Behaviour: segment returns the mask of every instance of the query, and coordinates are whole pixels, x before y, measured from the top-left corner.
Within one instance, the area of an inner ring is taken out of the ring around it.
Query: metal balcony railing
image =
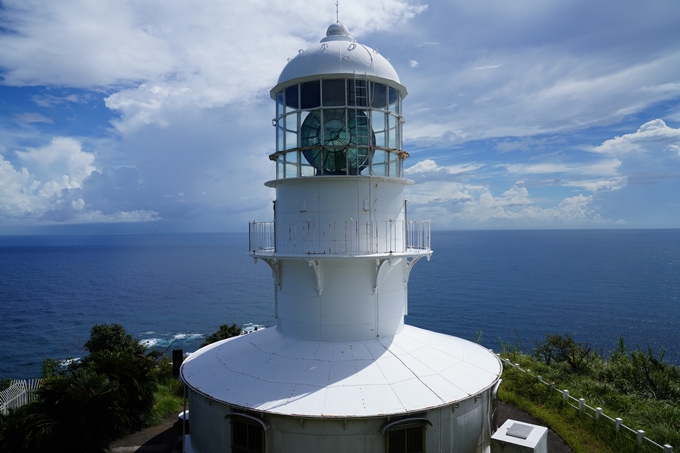
[[[400,221],[393,220],[381,221],[368,221],[362,222],[351,219],[346,221],[319,222],[310,220],[298,222],[285,222],[277,224],[273,222],[249,222],[249,254],[265,254],[269,253],[311,255],[323,254],[355,256],[382,253],[428,252],[430,248],[430,220]]]

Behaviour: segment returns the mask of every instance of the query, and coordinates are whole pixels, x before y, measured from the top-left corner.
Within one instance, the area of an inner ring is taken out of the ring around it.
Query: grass
[[[164,419],[170,415],[179,413],[183,408],[183,385],[178,379],[168,378],[164,382],[159,384],[157,390],[154,395],[154,405],[148,420],[148,426],[154,426],[160,424]]]
[[[663,450],[645,441],[642,447],[637,446],[636,435],[622,428],[617,434],[613,422],[603,417],[596,422],[591,410],[587,410],[582,413],[567,403],[556,389],[568,389],[572,397],[585,399],[587,406],[602,407],[605,414],[612,418],[621,417],[625,425],[635,430],[643,429],[647,437],[662,445],[666,444],[680,446],[680,401],[676,396],[677,377],[670,373],[670,393],[661,399],[632,378],[636,375],[630,371],[631,361],[622,353],[607,360],[594,355],[588,359],[587,365],[575,373],[574,368],[563,362],[553,361],[550,366],[529,354],[519,352],[515,350],[502,352],[501,356],[532,372],[526,373],[511,366],[506,366],[503,375],[504,383],[499,390],[499,398],[530,413],[558,433],[576,453],[620,453],[663,452]],[[541,375],[544,382],[554,383],[552,387],[538,381],[537,375]]]

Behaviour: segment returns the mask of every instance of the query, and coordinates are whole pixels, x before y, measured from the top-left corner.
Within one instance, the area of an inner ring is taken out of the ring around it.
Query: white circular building
[[[180,372],[188,388],[192,430],[187,452],[449,452],[472,453],[489,451],[493,424],[494,400],[502,368],[497,356],[479,345],[462,339],[405,325],[410,269],[421,258],[431,256],[429,221],[409,220],[402,189],[413,182],[403,178],[402,115],[401,102],[407,93],[390,63],[376,51],[355,41],[342,23],[332,24],[319,44],[301,52],[287,64],[271,94],[276,103],[276,151],[269,156],[276,164],[276,179],[265,184],[276,189],[274,221],[250,223],[250,254],[271,266],[275,283],[275,305],[277,326],[213,344],[189,356]]]

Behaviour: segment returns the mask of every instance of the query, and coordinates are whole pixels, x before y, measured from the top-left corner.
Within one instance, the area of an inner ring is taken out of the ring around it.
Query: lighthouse
[[[277,134],[269,157],[275,164],[275,178],[264,184],[276,190],[273,221],[249,223],[249,252],[255,260],[266,263],[273,273],[276,326],[215,343],[190,355],[180,370],[188,391],[192,433],[184,448],[194,452],[383,452],[392,453],[437,452],[475,453],[489,451],[494,424],[495,399],[502,367],[498,358],[490,351],[470,341],[404,324],[408,309],[408,284],[411,270],[418,261],[431,256],[429,222],[409,218],[404,188],[414,183],[403,176],[403,162],[410,156],[403,149],[403,100],[407,93],[391,63],[376,50],[356,41],[341,21],[330,26],[320,43],[300,52],[287,63],[270,94],[276,105],[272,122]]]

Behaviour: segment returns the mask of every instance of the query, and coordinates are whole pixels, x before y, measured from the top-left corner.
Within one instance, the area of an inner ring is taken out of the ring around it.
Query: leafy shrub
[[[130,353],[134,355],[145,353],[145,347],[137,340],[133,336],[128,334],[120,324],[115,323],[113,324],[104,324],[92,326],[90,338],[83,346],[92,354],[104,351],[124,353]]]
[[[225,324],[220,326],[218,330],[206,338],[206,340],[202,343],[201,348],[215,342],[225,339],[240,335],[242,330],[239,326],[234,323],[230,326]]]
[[[545,341],[541,342],[536,342],[536,346],[534,350],[534,356],[538,359],[543,361],[546,365],[550,366],[554,363],[567,363],[570,367],[571,371],[578,374],[583,373],[587,370],[589,364],[593,357],[592,350],[587,344],[577,343],[569,334],[561,335],[552,335],[548,334]]]

